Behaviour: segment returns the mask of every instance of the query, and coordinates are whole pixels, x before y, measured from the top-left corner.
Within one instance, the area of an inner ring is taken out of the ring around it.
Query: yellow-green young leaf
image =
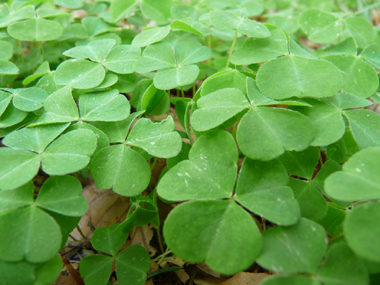
[[[38,207],[67,216],[81,216],[87,211],[88,205],[86,198],[82,196],[80,196],[82,191],[82,186],[78,179],[72,176],[57,176],[48,178],[42,186],[35,203]]]
[[[44,90],[40,88],[35,87],[31,87],[29,88],[22,88],[13,90],[13,105],[18,109],[27,112],[31,112],[40,109],[43,105],[45,100],[48,96],[49,94]]]
[[[380,201],[375,203],[366,203],[357,206],[348,213],[343,225],[343,229],[345,234],[345,238],[350,248],[359,256],[374,262],[380,262],[380,236],[375,229],[380,228]]]
[[[199,67],[196,65],[187,65],[180,67],[180,66],[173,68],[162,70],[159,71],[154,78],[154,84],[156,88],[163,90],[168,90],[194,83],[198,76],[199,72]]]
[[[178,20],[174,20],[170,25],[171,28],[173,29],[177,29],[185,31],[199,36],[204,36],[201,32],[193,27],[188,23],[184,21]]]
[[[117,255],[120,249],[124,244],[127,238],[128,238],[128,234],[119,235],[115,233],[115,229],[119,226],[117,224],[106,227],[101,227],[96,229],[91,237],[91,241],[92,245],[96,250],[104,252],[112,255],[113,256]]]
[[[141,155],[124,144],[120,144],[107,147],[102,149],[95,154],[91,162],[91,169],[94,180],[97,186],[101,189],[107,189],[112,188],[114,192],[126,196],[135,196],[141,193],[148,186],[150,179],[150,168],[147,162]]]
[[[370,44],[373,40],[375,33],[372,25],[368,20],[363,17],[351,17],[345,19],[345,23],[347,27],[348,32],[350,33],[355,40],[356,43],[359,48],[364,48]]]
[[[279,56],[288,54],[287,37],[283,30],[279,28],[274,26],[268,25],[268,28],[272,36],[265,38],[249,38],[243,45],[243,47],[237,50],[232,54],[231,59],[231,63],[238,65],[244,65],[263,62],[270,60]]]
[[[163,177],[156,188],[159,196],[166,200],[173,201],[182,201],[192,199],[218,199],[231,197],[236,178],[238,155],[236,144],[231,134],[224,131],[213,131],[203,134],[195,143],[189,153],[189,160],[183,160],[170,169]]]
[[[47,146],[69,126],[69,124],[51,124],[51,125],[31,127],[26,127],[15,131],[9,134],[3,139],[2,143],[7,146],[18,149],[22,149],[32,151],[39,153],[43,152]]]
[[[129,102],[125,96],[119,94],[118,90],[114,89],[113,90],[93,93],[89,93],[83,94],[79,97],[78,104],[79,106],[81,119],[85,121],[119,121],[125,119],[129,116],[130,110],[130,106]]]
[[[147,46],[156,42],[158,42],[165,38],[169,33],[171,29],[170,25],[163,27],[151,28],[144,30],[135,37],[134,38],[132,42],[132,46],[139,47],[143,47]]]
[[[18,22],[8,26],[7,31],[11,37],[23,41],[29,41],[33,42],[38,41],[50,41],[54,40],[58,38],[62,35],[63,30],[61,25],[57,21],[48,20],[40,18],[35,18],[37,19],[32,19]]]
[[[147,277],[147,271],[149,270],[151,263],[149,254],[143,246],[139,245],[132,245],[126,249],[116,257],[116,271],[118,279],[120,285],[144,285],[146,281]]]
[[[33,184],[34,183],[30,182],[18,188],[8,191],[4,190],[0,191],[0,213],[3,213],[12,210],[20,208],[31,205],[34,201]]]
[[[312,107],[292,107],[292,109],[297,111],[301,113],[307,117],[311,122],[313,127],[314,133],[314,138],[311,145],[316,146],[320,146],[329,145],[339,140],[344,135],[345,129],[345,125],[340,110],[322,101],[314,99],[308,98],[303,99],[308,103],[312,105]]]
[[[61,136],[48,146],[42,156],[42,169],[50,175],[63,175],[78,171],[84,168],[90,162],[90,157],[96,149],[97,143],[97,137],[92,131],[84,129],[79,129],[67,133]]]
[[[110,9],[109,13],[112,18],[116,21],[120,19],[123,16],[135,5],[137,1],[135,0],[116,0],[111,2]]]
[[[324,59],[328,60],[338,67],[342,74],[343,80],[343,84],[341,87],[344,92],[364,98],[370,97],[375,93],[377,88],[379,84],[379,80],[375,69],[371,65],[359,58],[355,56],[349,55],[333,55],[324,57]]]
[[[10,42],[4,41],[0,41],[0,60],[2,60],[6,61],[12,58],[13,54],[13,46]]]
[[[110,70],[116,73],[121,74],[129,74],[135,72],[135,66],[137,59],[141,56],[141,52],[140,48],[127,45],[120,45],[113,48],[102,63],[106,67]]]
[[[325,190],[328,195],[335,199],[343,201],[350,201],[380,199],[380,178],[377,174],[380,170],[380,148],[377,147],[365,149],[353,155],[344,165],[342,171],[335,172],[325,180]]]
[[[327,237],[324,229],[318,224],[302,217],[297,224],[288,227],[280,226],[270,228],[263,233],[263,247],[261,253],[256,262],[261,266],[268,270],[279,273],[304,273],[315,274],[325,254],[327,247]]]
[[[230,200],[222,201],[192,201],[181,204],[171,211],[165,222],[163,230],[166,243],[176,255],[187,261],[197,263],[204,261],[210,268],[224,274],[233,274],[246,269],[253,263],[260,252],[261,248],[261,235],[254,221],[248,213],[234,202]]]
[[[368,61],[372,64],[378,69],[380,69],[380,46],[377,44],[372,44],[368,46],[360,53],[360,57],[363,58]]]
[[[46,74],[50,73],[50,70],[49,63],[50,62],[46,61],[40,65],[34,73],[23,80],[22,83],[23,85],[27,85],[29,84],[36,79],[41,77]]]
[[[281,155],[287,150],[301,151],[307,148],[313,140],[314,135],[311,123],[305,116],[297,112],[281,108],[258,107],[250,109],[248,113],[244,116],[239,125],[237,131],[237,141],[242,152],[248,157],[252,159],[268,161]]]
[[[358,146],[362,149],[369,147],[380,146],[380,130],[378,127],[380,123],[380,115],[372,111],[366,110],[348,110],[343,112],[344,116],[348,119],[349,123],[349,127],[352,133],[354,139]]]
[[[280,285],[278,284],[285,285],[320,285],[322,284],[312,277],[308,276],[298,275],[273,275],[269,277],[264,279],[260,284],[261,285]]]
[[[342,77],[338,68],[329,62],[323,60],[300,57],[301,56],[285,56],[267,62],[261,66],[257,74],[256,81],[261,92],[269,98],[278,99],[285,99],[293,96],[298,97],[328,97],[337,93],[340,89],[342,85]]]
[[[19,123],[25,119],[28,113],[20,110],[14,107],[13,104],[9,104],[5,110],[0,117],[0,128],[6,128],[15,125]]]
[[[92,36],[96,36],[106,32],[108,32],[115,29],[115,26],[113,26],[104,21],[100,18],[96,17],[84,17],[81,22],[84,28],[88,35]]]
[[[159,157],[167,158],[176,156],[180,151],[182,146],[182,142],[179,134],[175,130],[175,125],[172,117],[168,115],[167,119],[166,119],[158,123],[154,123],[149,119],[144,118],[139,120],[134,126],[127,139],[126,143],[130,145],[142,148],[150,154]]]
[[[90,255],[85,257],[81,260],[79,269],[81,276],[83,276],[85,284],[94,284],[105,285],[108,281],[112,271],[112,266],[114,262],[113,258],[109,256],[99,255]]]
[[[5,60],[0,60],[0,75],[15,75],[19,73],[19,68],[13,63],[9,61]]]
[[[145,110],[145,114],[147,115],[151,114],[159,116],[164,114],[169,110],[170,106],[170,100],[169,96],[165,90],[160,90],[156,88],[152,83],[145,91],[142,95],[141,102],[137,103],[138,109]],[[151,82],[151,80],[148,81]],[[135,91],[134,94],[136,93]]]
[[[291,225],[297,223],[300,217],[300,209],[291,189],[286,186],[288,182],[288,176],[285,169],[280,162],[274,160],[267,162],[256,161],[246,158],[240,171],[236,191],[236,201],[254,213],[270,221],[279,225]]]
[[[29,152],[28,151],[9,148],[2,147],[4,148],[0,148],[0,190],[7,190],[17,188],[23,185],[32,179],[37,173],[39,169],[41,159],[38,154]]]
[[[198,131],[204,131],[209,130],[216,127],[220,125],[237,114],[250,106],[246,98],[243,93],[239,90],[235,88],[224,88],[211,93],[201,98],[197,102],[197,110],[192,114],[191,119],[191,123],[194,129]]]
[[[57,85],[69,85],[73,87],[79,89],[89,89],[97,86],[101,84],[104,79],[105,75],[105,71],[102,65],[100,64],[84,60],[67,60],[59,65],[56,71],[54,79]]]
[[[170,10],[173,5],[173,0],[162,0],[158,1],[154,0],[143,0],[141,3],[141,12],[148,18],[158,23],[159,24],[164,24],[168,22],[168,18],[171,16],[170,11]]]
[[[53,218],[37,207],[32,206],[8,212],[0,216],[0,225],[3,230],[0,233],[0,237],[3,242],[0,245],[0,259],[6,261],[20,261],[24,259],[30,262],[37,263],[48,261],[58,252],[61,242],[61,232],[59,227]],[[20,229],[21,229],[24,234],[20,234]]]
[[[328,43],[332,42],[342,34],[343,30],[343,23],[340,18],[330,13],[324,12],[317,9],[312,8],[305,11],[300,15],[299,22],[300,25],[310,40],[319,43]]]
[[[300,207],[302,217],[312,220],[317,221],[321,219],[326,216],[328,210],[326,200],[315,185],[315,184],[309,181],[302,180],[293,178],[290,179],[289,187],[293,190],[295,198],[298,202]]]
[[[102,63],[116,42],[114,39],[101,39],[99,40],[92,41],[85,46],[82,46],[74,47],[64,52],[63,55],[74,58],[79,59],[90,59],[93,61]]]
[[[239,89],[242,93],[246,95],[247,91],[246,86],[247,76],[236,70],[228,69],[223,71],[218,72],[207,78],[202,85],[202,87],[200,90],[200,96],[202,97],[215,91],[220,89],[229,88],[234,88]]]
[[[369,276],[367,270],[365,266],[355,253],[347,246],[345,242],[340,242],[332,245],[327,253],[326,258],[318,272],[318,278],[326,284],[351,284],[369,284]]]

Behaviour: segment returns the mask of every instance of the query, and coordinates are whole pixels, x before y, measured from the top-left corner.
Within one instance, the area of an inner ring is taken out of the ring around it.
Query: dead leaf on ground
[[[129,208],[129,198],[117,194],[110,189],[104,190],[97,188],[94,182],[93,182],[83,189],[82,194],[87,199],[89,206],[88,210],[82,217],[79,223],[79,226],[86,237],[90,238],[92,234],[91,228],[88,226],[90,220],[93,227],[97,228],[123,222],[127,215]],[[78,239],[82,239],[82,238],[76,228],[71,234]]]
[[[221,285],[259,285],[263,280],[271,275],[264,273],[256,273],[240,272],[236,274],[231,278],[222,283]]]
[[[207,277],[198,278],[194,279],[194,283],[197,285],[221,285],[225,280],[226,282],[226,278],[219,278],[211,276],[207,276]]]
[[[149,252],[151,257],[155,255],[157,253],[157,249],[150,245],[150,241],[152,240],[153,236],[153,232],[152,228],[148,225],[144,225],[146,226],[138,227],[134,227],[130,233],[131,240],[131,244],[133,245],[138,244],[143,246]]]

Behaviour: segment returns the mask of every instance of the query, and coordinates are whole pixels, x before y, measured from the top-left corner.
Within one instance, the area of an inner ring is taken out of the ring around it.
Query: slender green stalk
[[[84,234],[79,226],[79,224],[76,228],[83,239],[86,240],[87,238]]]
[[[41,51],[43,58],[44,61],[46,61],[45,54],[43,46],[43,42],[40,42]]]
[[[18,40],[18,45],[20,49],[20,57],[23,64],[24,62],[23,50],[22,45],[20,40]]]
[[[231,47],[229,55],[226,66],[227,68],[229,65],[231,56],[233,52],[237,37],[237,32],[236,30],[234,37]]]
[[[208,48],[211,49],[211,35],[208,35]],[[208,60],[208,64],[210,67],[211,63],[211,56]]]
[[[185,97],[184,93],[183,86],[181,86],[181,93],[182,97]]]
[[[362,13],[367,12],[367,11],[379,6],[380,6],[380,1],[377,1],[379,2],[373,4],[366,7],[365,7],[359,11],[348,14],[345,16],[350,16],[362,14]]]

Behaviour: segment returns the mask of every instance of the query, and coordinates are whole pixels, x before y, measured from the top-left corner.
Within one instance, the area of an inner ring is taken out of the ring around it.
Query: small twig
[[[80,225],[76,226],[76,228],[83,239],[86,240],[87,238],[82,231],[79,226]]]

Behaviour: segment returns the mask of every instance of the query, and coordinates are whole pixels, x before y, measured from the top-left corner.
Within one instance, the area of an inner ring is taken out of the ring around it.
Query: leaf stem
[[[164,253],[164,249],[162,240],[161,233],[159,226],[153,226],[156,228],[158,240],[160,249],[162,253]]]
[[[369,10],[378,6],[380,6],[380,2],[376,2],[378,3],[375,3],[366,7],[365,7],[359,11],[347,14],[346,16],[350,16],[357,15],[361,14]]]
[[[184,93],[183,86],[181,86],[181,93],[182,97],[185,97]]]
[[[331,245],[331,242],[339,238],[340,237],[344,236],[344,234],[346,233],[342,232],[338,234],[333,237],[330,238],[329,242]]]
[[[76,228],[81,236],[84,240],[87,240],[87,238],[84,234],[78,224],[76,227]]]
[[[22,45],[20,40],[18,40],[18,45],[20,49],[20,56],[22,63],[24,63],[24,59]]]
[[[44,50],[43,46],[43,42],[41,41],[40,43],[41,51],[43,58],[44,61],[46,61],[45,53]]]
[[[226,67],[230,66],[229,65],[231,56],[233,52],[237,37],[237,32],[236,30],[234,37],[231,47],[227,62]]]

